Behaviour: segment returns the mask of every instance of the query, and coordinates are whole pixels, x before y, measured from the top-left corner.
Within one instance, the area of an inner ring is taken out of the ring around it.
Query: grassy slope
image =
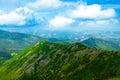
[[[3,80],[45,80],[108,80],[108,79],[112,80],[119,79],[120,75],[120,63],[119,65],[120,59],[120,52],[111,51],[107,51],[95,50],[97,49],[87,47],[78,43],[53,43],[45,41],[41,41],[43,42],[38,43],[35,45],[30,47],[20,54],[9,60],[4,63],[0,68],[0,79]],[[116,77],[118,78],[113,78]]]

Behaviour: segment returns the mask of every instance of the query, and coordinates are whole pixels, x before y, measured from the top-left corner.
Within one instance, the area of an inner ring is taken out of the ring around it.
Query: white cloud
[[[25,23],[25,16],[19,14],[15,12],[11,12],[9,13],[4,13],[0,15],[0,24],[3,25],[10,25],[8,24],[17,25],[24,25]]]
[[[33,11],[27,7],[20,7],[16,9],[15,10],[8,13],[3,12],[5,11],[0,10],[0,25],[20,25],[18,26],[26,25],[27,24],[32,25],[36,23],[35,21],[35,17]]]
[[[49,21],[51,22],[49,22],[52,27],[57,28],[62,28],[66,26],[68,26],[74,22],[74,20],[72,19],[60,16],[57,16],[53,19]]]
[[[114,9],[108,9],[102,10],[101,5],[96,4],[90,5],[83,5],[81,4],[78,6],[77,7],[74,11],[73,9],[72,12],[70,14],[71,17],[76,18],[82,18],[85,19],[83,18],[90,19],[102,19],[111,18],[115,17],[116,14]]]
[[[44,25],[48,25],[52,27],[53,28],[64,28],[68,26],[71,26],[71,24],[76,25],[76,27],[80,25],[81,26],[106,26],[115,24],[119,23],[116,17],[116,13],[114,9],[110,8],[104,8],[103,10],[103,6],[97,4],[89,5],[84,4],[86,3],[81,4],[83,3],[80,4],[78,0],[78,2],[64,2],[61,0],[36,0],[33,2],[31,2],[27,4],[23,7],[18,8],[8,13],[3,12],[5,11],[0,10],[0,25],[6,24],[7,25],[12,24],[19,25],[32,24],[36,23],[37,24],[41,24],[41,26],[44,22]],[[77,23],[81,22],[80,23],[80,24]]]
[[[17,11],[15,12],[25,15],[33,13],[33,11],[27,7],[20,7],[14,10]]]
[[[37,0],[36,2],[32,2],[28,4],[28,7],[38,10],[50,9],[54,9],[60,7],[62,4],[63,3],[59,0]]]
[[[108,20],[98,20],[97,19],[96,24],[101,25],[107,25],[114,24],[118,24],[120,22],[118,20],[114,19],[110,19]]]
[[[110,19],[106,20],[95,20],[81,21],[79,25],[79,26],[84,27],[107,27],[116,26],[114,25],[119,24],[119,21],[116,19]]]

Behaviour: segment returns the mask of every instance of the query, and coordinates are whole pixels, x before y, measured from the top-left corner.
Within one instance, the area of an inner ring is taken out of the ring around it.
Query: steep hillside
[[[93,48],[87,47],[78,43],[66,43],[64,42],[54,43],[46,41],[42,41],[30,47],[18,55],[11,59],[5,62],[0,68],[0,79],[3,80],[115,80],[120,79],[120,52],[114,51],[105,51],[97,50]]]
[[[33,44],[34,44],[40,40],[41,40],[41,38],[31,35],[24,34],[20,33],[10,32],[0,30],[0,64],[5,60],[10,58],[11,57],[11,53],[18,53],[25,48]]]
[[[120,48],[119,44],[116,44],[112,42],[106,41],[102,39],[94,38],[88,38],[88,39],[83,41],[82,43],[88,46],[98,48],[96,49],[107,50],[120,50]]]

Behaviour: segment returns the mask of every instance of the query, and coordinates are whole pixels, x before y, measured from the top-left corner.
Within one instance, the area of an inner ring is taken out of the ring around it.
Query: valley
[[[12,32],[4,31],[0,30],[0,64],[2,64],[5,60],[9,59],[13,56],[19,53],[25,49],[26,48],[32,45],[41,40],[43,39],[41,38],[36,36],[25,34]]]

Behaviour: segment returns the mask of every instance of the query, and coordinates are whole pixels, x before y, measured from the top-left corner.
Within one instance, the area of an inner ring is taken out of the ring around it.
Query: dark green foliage
[[[58,42],[54,43],[46,41],[42,41],[30,47],[18,55],[14,56],[15,57],[5,62],[0,68],[0,78],[3,80],[11,80],[9,79],[16,80],[110,80],[115,80],[115,76],[119,80],[120,74],[120,52],[116,51],[105,51],[99,50],[82,45],[79,43],[67,43],[63,42],[63,43]]]
[[[5,52],[0,52],[0,65],[6,60],[11,58],[11,55]]]

